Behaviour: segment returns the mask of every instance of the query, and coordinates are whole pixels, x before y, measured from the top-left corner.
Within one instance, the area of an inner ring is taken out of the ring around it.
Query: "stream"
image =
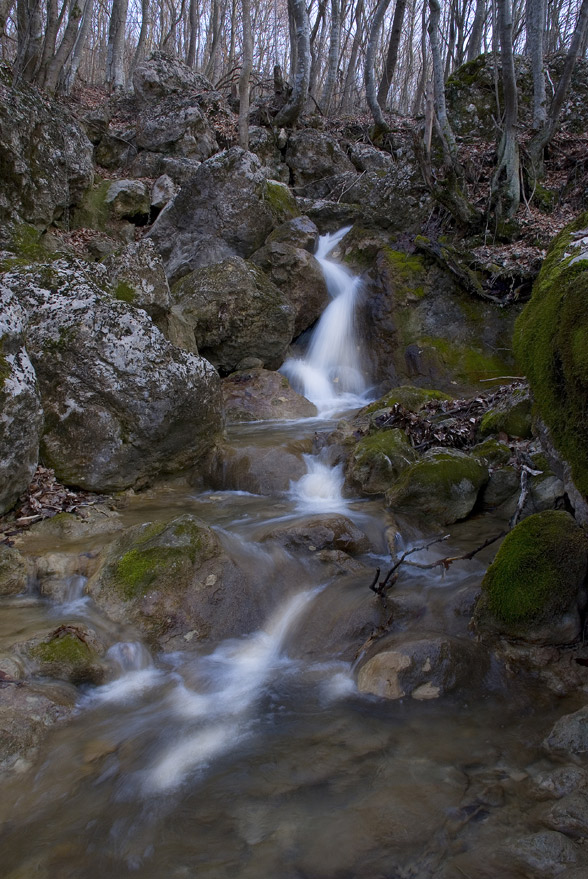
[[[125,525],[193,513],[215,529],[226,551],[241,567],[254,572],[269,611],[261,629],[221,642],[191,643],[189,650],[152,656],[130,628],[109,621],[85,594],[85,577],[69,577],[60,604],[40,596],[32,585],[28,595],[2,599],[1,650],[52,620],[90,625],[104,637],[111,674],[104,685],[80,687],[73,720],[52,730],[36,758],[0,780],[1,876],[10,879],[69,877],[80,879],[139,876],[143,879],[262,879],[443,879],[569,875],[494,857],[512,839],[514,846],[542,828],[534,816],[538,778],[555,767],[539,746],[557,717],[579,705],[548,694],[530,679],[515,680],[493,665],[483,681],[439,699],[389,701],[358,692],[353,666],[382,609],[369,589],[375,567],[389,567],[388,518],[380,499],[344,497],[342,471],[318,455],[305,455],[306,473],[270,496],[227,490],[197,492],[180,482],[132,496],[121,512]],[[341,414],[362,407],[370,397],[353,331],[353,310],[359,282],[327,257],[346,230],[321,239],[320,257],[333,298],[303,358],[287,361],[282,371],[319,409],[318,417],[295,422],[261,422],[228,426],[230,443],[277,449],[334,429]],[[467,637],[472,598],[496,547],[489,547],[470,561],[453,565],[446,574],[407,568],[394,590],[411,610],[399,624],[401,630]],[[295,553],[263,543],[265,534],[314,514],[344,514],[369,537],[370,549],[351,562],[333,554]],[[449,542],[414,555],[422,562],[471,550],[504,525],[484,514],[452,527]],[[30,536],[28,553],[82,552],[100,547],[100,536],[90,546],[72,539],[57,547],[54,539]],[[408,525],[400,528],[403,547],[418,544],[424,536]]]

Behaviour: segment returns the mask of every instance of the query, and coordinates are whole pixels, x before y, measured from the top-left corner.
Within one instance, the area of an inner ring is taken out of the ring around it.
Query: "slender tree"
[[[392,26],[384,69],[380,82],[377,95],[377,101],[380,106],[385,109],[398,57],[398,53],[402,32],[403,23],[405,15],[407,0],[397,0],[395,8]]]
[[[249,115],[250,93],[250,78],[253,65],[253,40],[251,22],[251,11],[250,0],[241,0],[243,47],[243,57],[241,71],[239,79],[239,118],[238,125],[240,146],[247,151],[249,145]]]
[[[108,33],[106,73],[106,82],[113,91],[122,90],[125,86],[124,57],[125,29],[128,5],[128,0],[113,0]]]
[[[545,18],[545,0],[526,0],[526,52],[531,60],[533,83],[533,128],[537,130],[543,126],[546,118],[546,96],[543,49]]]
[[[374,63],[382,23],[391,0],[378,0],[373,16],[368,38],[365,65],[365,87],[367,103],[374,119],[376,131],[375,136],[377,137],[388,131],[389,127],[386,122],[377,96]]]
[[[275,117],[274,124],[278,127],[294,125],[304,108],[308,95],[311,59],[310,52],[310,29],[309,20],[304,0],[289,0],[289,8],[295,24],[296,44],[296,64],[294,82],[291,95],[288,101]]]
[[[512,219],[517,210],[520,202],[520,177],[519,148],[516,128],[518,120],[518,101],[512,37],[513,33],[513,24],[511,0],[497,0],[498,24],[501,50],[502,78],[504,101],[504,118],[502,135],[498,149],[497,162],[491,185],[492,193],[492,200],[496,207],[497,215]]]
[[[330,111],[333,91],[335,85],[339,61],[341,28],[341,9],[340,0],[331,0],[331,23],[329,49],[326,78],[322,96],[322,103],[324,112],[328,115]]]

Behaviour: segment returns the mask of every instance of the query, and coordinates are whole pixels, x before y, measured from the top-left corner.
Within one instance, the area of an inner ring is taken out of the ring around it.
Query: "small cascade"
[[[300,479],[291,483],[290,488],[290,496],[296,503],[298,511],[304,513],[337,512],[345,509],[347,505],[342,494],[344,476],[341,464],[333,467],[322,461],[320,456],[313,456],[308,454],[303,456],[308,470]]]
[[[366,383],[362,370],[358,344],[355,332],[355,307],[361,287],[360,279],[354,276],[343,266],[328,259],[328,255],[351,228],[345,227],[336,233],[326,234],[319,239],[316,257],[322,268],[331,300],[315,327],[305,358],[289,358],[280,369],[289,380],[293,387],[316,405],[321,415],[329,415],[346,408],[355,408],[365,404]]]

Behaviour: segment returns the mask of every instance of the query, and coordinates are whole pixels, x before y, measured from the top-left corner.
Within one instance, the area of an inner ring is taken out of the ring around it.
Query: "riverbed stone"
[[[417,456],[404,431],[397,429],[378,430],[361,439],[355,447],[349,458],[346,471],[346,481],[352,487],[358,488],[363,493],[368,495],[384,493],[394,485],[401,473],[417,461]]]
[[[317,416],[317,409],[313,404],[292,389],[287,379],[279,373],[259,368],[242,369],[232,373],[222,381],[222,389],[225,414],[228,421],[244,422],[269,419],[288,420]]]
[[[551,752],[568,754],[582,757],[588,754],[588,707],[584,707],[573,713],[563,716],[557,721],[543,743],[544,748]]]
[[[585,580],[588,567],[588,543],[582,529],[568,512],[549,510],[528,517],[518,524],[506,537],[482,582],[482,591],[475,610],[474,623],[479,633],[491,636],[500,635],[532,643],[549,644],[572,643],[581,631],[581,612],[586,603]]]
[[[461,639],[433,635],[416,637],[391,635],[378,640],[357,667],[356,673],[358,688],[361,692],[393,700],[409,696],[420,701],[435,699],[456,690],[462,690],[475,684],[475,679],[480,680],[488,666],[488,660],[484,652],[471,642]]]
[[[396,512],[443,524],[450,524],[467,517],[474,507],[481,489],[488,480],[488,468],[478,460],[456,449],[437,449],[433,448],[424,454],[421,460],[409,467],[401,473],[398,482],[386,492],[386,504]]]
[[[46,737],[52,727],[70,717],[75,706],[76,692],[74,688],[65,685],[45,686],[25,682],[17,684],[9,684],[2,688],[2,697],[0,701],[0,767],[10,769],[30,756]]]
[[[298,519],[293,524],[276,528],[264,535],[264,541],[275,541],[290,550],[304,549],[313,553],[318,550],[329,549],[335,549],[342,550],[351,555],[367,552],[370,548],[370,540],[347,516],[330,514],[310,516]]]
[[[127,488],[142,479],[176,471],[193,464],[210,449],[222,427],[220,381],[213,367],[204,359],[175,348],[162,335],[145,312],[117,300],[97,283],[103,276],[80,261],[57,260],[50,264],[15,270],[4,275],[4,285],[12,291],[27,314],[27,348],[37,376],[45,418],[42,453],[45,464],[53,468],[60,482],[100,492]]]
[[[287,221],[279,226],[271,232],[267,239],[266,244],[274,242],[284,243],[296,248],[300,248],[314,254],[317,246],[319,235],[319,231],[315,223],[306,216],[299,216]]]
[[[24,592],[27,586],[27,567],[24,559],[18,550],[4,544],[0,544],[0,596],[18,594]]]
[[[527,388],[516,388],[485,414],[480,424],[480,435],[485,436],[492,434],[505,434],[510,437],[527,439],[531,437],[531,398]]]
[[[302,449],[293,444],[275,447],[264,447],[259,445],[219,443],[209,458],[204,471],[199,467],[193,478],[194,484],[207,486],[219,491],[241,491],[270,496],[283,495],[290,487],[291,482],[299,479],[307,472],[303,454],[310,451],[310,447]]]
[[[576,845],[563,834],[550,830],[545,830],[516,839],[503,848],[518,868],[530,875],[550,878],[560,875],[567,875],[566,869],[583,859],[582,852]]]
[[[66,681],[76,685],[89,683],[100,684],[105,680],[105,666],[100,662],[105,652],[105,648],[94,630],[85,625],[67,623],[44,636],[35,638],[23,645],[15,645],[16,651],[26,655],[33,670],[40,675]]]
[[[192,328],[199,353],[208,360],[224,375],[236,370],[244,359],[249,357],[258,358],[268,370],[277,369],[282,363],[294,329],[294,312],[283,293],[271,282],[260,268],[234,255],[214,265],[200,267],[185,277],[171,288],[175,312]]]
[[[197,268],[215,263],[232,256],[247,258],[263,245],[270,232],[276,227],[299,213],[288,187],[275,181],[267,181],[257,156],[236,147],[214,156],[201,164],[182,186],[177,196],[157,218],[149,234],[162,255],[170,283],[174,283],[182,277]]]
[[[109,617],[117,622],[135,625],[151,646],[160,649],[187,649],[199,641],[240,636],[257,628],[265,613],[264,600],[224,550],[216,534],[201,520],[188,513],[169,522],[149,522],[128,529],[108,550],[103,567],[88,583],[88,592]]]

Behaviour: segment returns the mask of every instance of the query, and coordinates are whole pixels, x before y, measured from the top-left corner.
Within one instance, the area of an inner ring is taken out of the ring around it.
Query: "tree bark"
[[[248,151],[249,143],[249,115],[250,93],[250,78],[253,65],[253,41],[251,23],[251,13],[250,0],[241,0],[243,39],[243,58],[241,72],[239,80],[239,116],[238,125],[240,146]]]
[[[64,67],[68,58],[74,47],[79,30],[82,17],[83,11],[78,0],[71,0],[67,25],[59,47],[49,62],[44,82],[45,89],[50,92],[55,92],[57,87],[58,78]]]
[[[17,0],[17,53],[14,68],[14,76],[16,81],[20,78],[30,82],[34,80],[40,60],[42,46],[43,28],[41,4],[40,0]]]
[[[579,50],[588,29],[588,0],[582,0],[575,29],[565,61],[563,71],[550,105],[544,125],[529,143],[527,150],[531,163],[531,175],[535,180],[541,178],[544,174],[543,160],[545,150],[556,132],[560,113],[568,92],[573,70]]]
[[[355,12],[355,30],[349,62],[345,79],[341,109],[342,113],[350,113],[352,108],[352,99],[356,68],[362,32],[361,19],[363,14],[364,4],[363,0],[358,0]]]
[[[327,74],[322,96],[323,111],[327,116],[330,111],[333,90],[335,85],[339,60],[341,28],[341,9],[339,0],[331,0],[331,22]]]
[[[387,101],[395,70],[397,61],[407,0],[397,0],[394,15],[384,70],[379,86],[377,96],[378,103],[382,108],[386,107]]]
[[[433,67],[433,74],[435,109],[440,132],[442,138],[444,151],[450,165],[457,169],[457,149],[454,134],[447,115],[445,95],[444,75],[439,38],[440,8],[439,0],[429,0],[430,17],[429,22],[429,36]]]
[[[546,118],[546,99],[543,44],[545,20],[545,0],[526,0],[526,31],[527,37],[526,50],[531,59],[533,83],[533,120],[532,125],[535,130],[542,128]]]
[[[141,5],[142,16],[141,19],[141,26],[138,40],[132,64],[132,71],[134,71],[144,59],[146,54],[147,40],[151,22],[150,19],[150,0],[142,0]]]
[[[128,0],[113,0],[112,10],[110,19],[107,49],[106,76],[106,84],[114,91],[123,89],[125,85],[124,63],[125,30],[128,4]]]
[[[93,4],[94,0],[86,0],[83,11],[81,23],[78,31],[74,46],[67,62],[60,74],[57,85],[57,91],[62,94],[70,95],[73,87],[82,58],[84,49],[91,26],[92,18]]]
[[[310,29],[308,16],[304,0],[289,0],[289,7],[295,23],[296,37],[296,56],[297,60],[292,93],[286,105],[279,111],[274,120],[274,126],[281,127],[294,125],[304,108],[308,95],[310,72]]]
[[[391,0],[379,0],[374,13],[368,39],[365,66],[365,86],[367,103],[374,119],[376,130],[376,137],[388,131],[389,127],[385,121],[376,91],[374,61],[382,22]]]
[[[473,60],[481,54],[483,33],[486,16],[486,0],[477,0],[471,34],[468,42],[467,57],[468,62]]]
[[[519,150],[516,129],[518,118],[518,102],[512,38],[513,28],[511,0],[497,0],[498,16],[498,25],[501,47],[502,78],[504,101],[504,118],[503,131],[498,150],[497,166],[493,176],[491,187],[492,201],[495,205],[497,216],[511,219],[517,211],[520,201],[520,175]]]

